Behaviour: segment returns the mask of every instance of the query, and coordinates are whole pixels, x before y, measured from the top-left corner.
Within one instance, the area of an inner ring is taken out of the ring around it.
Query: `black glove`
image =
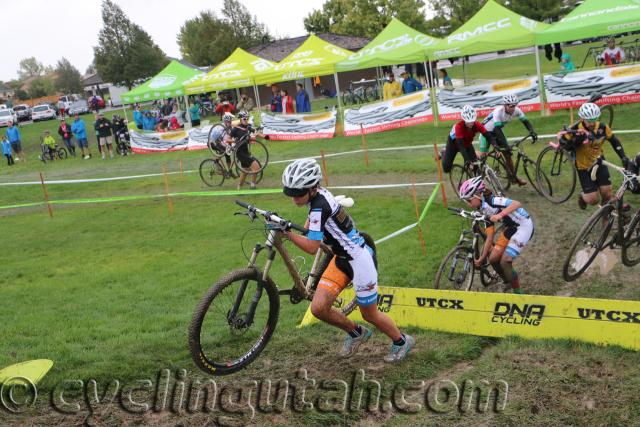
[[[629,166],[630,162],[629,157],[628,159],[625,155],[621,160],[622,160],[622,164],[625,170],[629,170]]]
[[[536,143],[538,141],[538,137],[537,133],[536,133],[532,131],[531,133],[532,143]]]

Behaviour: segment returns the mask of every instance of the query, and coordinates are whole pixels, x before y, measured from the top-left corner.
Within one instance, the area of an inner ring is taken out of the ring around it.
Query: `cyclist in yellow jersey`
[[[595,103],[585,103],[580,108],[578,113],[580,120],[567,131],[563,131],[558,134],[560,144],[575,154],[575,163],[582,190],[577,202],[582,210],[588,205],[595,205],[599,203],[598,192],[604,204],[611,198],[611,183],[608,169],[604,164],[598,167],[595,181],[591,177],[592,167],[599,157],[603,156],[603,146],[605,141],[609,141],[626,169],[629,161],[620,142],[608,125],[599,121],[600,109]]]

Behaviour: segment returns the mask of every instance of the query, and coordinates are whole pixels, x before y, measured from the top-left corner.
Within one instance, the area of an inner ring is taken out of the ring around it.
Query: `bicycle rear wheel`
[[[549,146],[542,150],[536,162],[536,181],[543,196],[552,203],[559,204],[564,202],[570,198],[575,191],[577,176],[574,162],[570,154],[566,151],[561,149],[557,150]]]
[[[434,283],[434,287],[437,289],[462,290],[467,290],[471,289],[474,274],[473,259],[473,250],[469,247],[460,245],[453,248],[445,257],[438,269]]]
[[[638,211],[632,219],[627,229],[625,234],[621,252],[621,256],[623,264],[630,267],[637,265],[640,261],[640,211]]]
[[[563,277],[565,281],[570,282],[576,279],[589,267],[603,247],[608,236],[614,224],[613,206],[609,205],[604,205],[594,213],[588,221],[584,225],[573,242],[563,266]]]
[[[599,119],[601,123],[606,123],[611,129],[613,121],[614,117],[614,110],[612,105],[602,105],[604,106],[600,106],[601,115]]]
[[[239,170],[248,174],[253,174],[257,173],[262,172],[267,165],[269,160],[269,155],[268,151],[266,147],[261,141],[256,141],[248,145],[249,156],[256,160],[259,166],[259,169],[255,171],[251,169],[251,165],[243,167],[238,156],[238,150],[244,143],[236,145],[234,156],[235,155],[236,160],[236,165]]]
[[[218,186],[222,185],[225,179],[225,176],[223,167],[218,160],[210,159],[206,159],[201,162],[199,168],[199,172],[201,179],[207,186],[211,187]]]
[[[257,358],[269,341],[277,324],[279,309],[279,301],[276,287],[270,279],[266,282],[261,281],[261,272],[255,268],[245,268],[227,274],[208,290],[196,308],[189,329],[189,346],[192,357],[196,365],[205,372],[212,375],[227,375],[244,368]]]
[[[451,169],[449,173],[449,180],[454,192],[458,196],[459,194],[459,189],[462,183],[473,176],[469,170],[465,167],[458,164],[453,164]]]
[[[58,148],[56,153],[60,160],[61,159],[65,159],[68,157],[68,153],[66,149],[64,148]]]

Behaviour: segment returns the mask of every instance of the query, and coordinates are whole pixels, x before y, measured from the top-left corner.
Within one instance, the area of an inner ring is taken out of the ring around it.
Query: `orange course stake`
[[[436,165],[437,163],[438,176],[442,193],[443,205],[446,209],[448,206],[447,202],[445,186],[443,180],[443,171],[442,169],[440,156],[437,144],[435,142],[433,145],[435,153]]]
[[[167,200],[168,207],[169,213],[171,216],[173,213],[173,205],[172,200],[169,194],[169,185],[168,180],[167,169],[166,164],[163,164],[164,187],[165,191],[165,196]]]
[[[420,218],[419,207],[418,207],[416,187],[415,186],[415,179],[413,179],[411,188],[416,214],[416,218],[418,222],[417,226],[418,230],[419,239],[421,244],[422,251],[424,256],[426,256],[426,245],[423,234],[422,228],[419,222]]]
[[[325,185],[325,187],[328,187],[329,185],[328,171],[326,163],[325,155],[324,150],[321,150],[321,157],[322,165],[323,177]]]
[[[368,150],[367,152],[365,134],[363,129],[363,125],[361,124],[360,124],[361,132],[362,144],[362,148],[364,151],[364,156],[365,166],[368,167],[369,165]]]
[[[573,125],[574,121],[574,114],[573,107],[570,107],[570,124]]]
[[[47,206],[48,211],[49,215],[52,219],[53,213],[51,204],[49,202],[48,194],[44,180],[42,172],[40,172],[39,175],[44,195],[44,199]]]

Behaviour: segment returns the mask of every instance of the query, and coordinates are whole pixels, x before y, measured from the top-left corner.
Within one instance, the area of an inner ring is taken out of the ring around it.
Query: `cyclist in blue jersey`
[[[356,295],[356,300],[363,318],[389,337],[393,341],[390,353],[383,358],[387,362],[396,362],[404,359],[415,343],[415,339],[410,335],[401,333],[391,318],[377,309],[378,287],[377,263],[374,250],[366,244],[350,216],[329,191],[320,186],[322,175],[319,165],[314,159],[299,159],[288,165],[282,176],[284,194],[292,198],[293,203],[298,207],[309,206],[309,212],[305,227],[309,230],[306,237],[292,232],[287,232],[287,236],[297,247],[310,254],[316,254],[322,241],[329,246],[335,255],[321,278],[311,304],[311,312],[317,318],[343,330],[347,333],[339,355],[346,358],[354,355],[361,344],[369,340],[372,334],[371,330],[354,322],[332,306],[338,295],[349,283],[353,283]]]
[[[489,217],[490,224],[486,230],[486,240],[480,257],[474,261],[477,267],[482,265],[487,256],[495,270],[501,277],[506,285],[505,290],[512,289],[514,293],[522,294],[517,272],[513,267],[513,261],[519,256],[523,249],[530,240],[534,233],[534,225],[530,215],[522,206],[520,202],[504,197],[494,196],[485,186],[482,177],[478,176],[467,180],[460,185],[459,197],[471,207],[480,211]],[[504,230],[495,245],[492,245],[495,229],[495,223],[503,221]]]

